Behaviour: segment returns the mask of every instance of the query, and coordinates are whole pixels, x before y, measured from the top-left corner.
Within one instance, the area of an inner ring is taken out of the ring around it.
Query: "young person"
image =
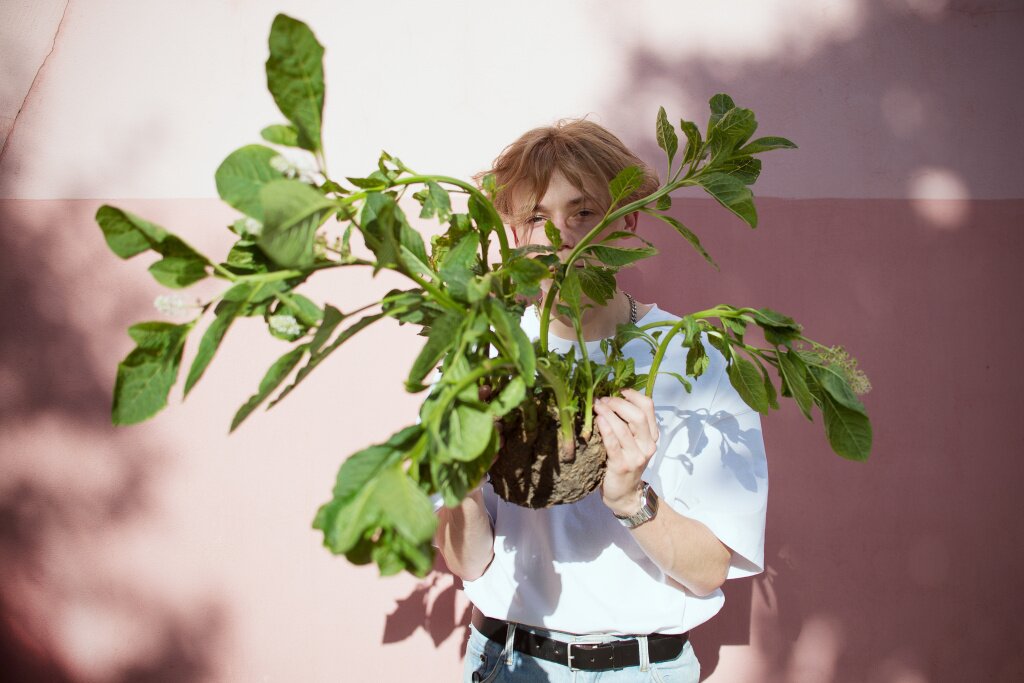
[[[657,379],[652,398],[633,390],[595,402],[596,425],[609,455],[603,486],[577,503],[534,510],[501,501],[486,481],[454,509],[441,508],[435,541],[452,572],[461,577],[474,611],[464,670],[465,681],[632,681],[697,682],[700,670],[687,633],[717,613],[725,600],[720,587],[725,580],[762,572],[767,476],[759,415],[746,406],[727,380],[725,357],[706,344],[710,365],[687,392],[678,380],[665,374]],[[625,167],[639,164],[646,172],[646,181],[627,202],[647,195],[659,186],[655,175],[610,132],[589,120],[575,120],[529,131],[500,153],[491,170],[500,189],[494,201],[518,244],[548,244],[543,227],[549,219],[560,232],[562,259],[600,221],[610,202],[607,183]],[[618,323],[676,321],[679,317],[618,290],[606,305],[589,308],[583,314],[581,330],[591,358],[601,358],[600,340],[614,335]],[[549,348],[563,353],[579,343],[570,322],[554,314],[549,327]],[[623,347],[639,374],[651,367],[650,347],[636,339]],[[666,353],[661,369],[685,373],[685,350],[680,345]],[[538,308],[528,306],[521,325],[533,339],[539,335]],[[617,221],[608,230],[637,230],[636,212]]]

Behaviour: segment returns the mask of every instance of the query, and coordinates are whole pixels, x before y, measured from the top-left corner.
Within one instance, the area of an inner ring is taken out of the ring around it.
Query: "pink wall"
[[[0,669],[17,681],[220,681],[455,680],[467,603],[449,575],[385,579],[327,554],[309,524],[343,457],[415,419],[416,401],[401,390],[402,368],[419,346],[408,330],[382,324],[356,340],[282,404],[227,437],[230,418],[283,347],[252,326],[238,324],[195,392],[143,426],[114,430],[108,420],[115,365],[132,346],[123,330],[135,321],[158,317],[150,302],[164,290],[147,279],[145,256],[124,264],[109,253],[91,216],[108,201],[163,224],[214,255],[226,247],[232,212],[212,199],[212,171],[219,159],[275,119],[259,77],[265,31],[278,8],[310,21],[327,47],[333,171],[362,173],[382,145],[423,168],[469,175],[525,127],[589,111],[656,162],[650,125],[659,103],[687,117],[702,116],[707,96],[723,89],[758,112],[764,132],[791,136],[802,149],[766,157],[760,228],[752,232],[700,197],[675,204],[723,268],[716,274],[657,225],[643,226],[664,252],[622,283],[640,299],[679,313],[722,302],[769,306],[795,316],[817,340],[845,344],[873,380],[874,455],[867,464],[846,463],[829,452],[820,428],[787,407],[764,421],[772,477],[765,575],[728,584],[726,610],[693,637],[710,681],[826,682],[1015,681],[1024,679],[1024,636],[1012,570],[1024,560],[1016,491],[1024,442],[1015,387],[1022,377],[1014,291],[1019,291],[1024,169],[1012,141],[1021,101],[1011,76],[1024,55],[1011,39],[1024,29],[1024,13],[1010,2],[919,0],[741,3],[741,11],[658,3],[518,4],[515,13],[451,0],[408,12],[410,27],[378,9],[314,2],[204,3],[205,23],[195,9],[72,0],[56,34],[33,29],[54,51],[29,69],[24,100],[0,160],[0,269],[6,314],[0,344]],[[358,74],[353,92],[374,88],[396,110],[343,95],[330,79],[352,65],[382,25],[410,41],[409,52],[471,62],[443,86],[454,104],[441,113],[424,98],[422,72],[404,73],[405,52],[382,56],[391,88]],[[308,295],[346,308],[398,283],[359,275],[318,282]],[[510,45],[488,62],[497,22]],[[4,59],[38,59],[4,45]],[[394,357],[374,375],[367,360]]]

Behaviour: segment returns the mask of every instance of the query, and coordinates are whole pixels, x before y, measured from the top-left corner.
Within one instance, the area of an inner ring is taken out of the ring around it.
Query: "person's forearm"
[[[438,512],[438,526],[435,537],[435,542],[451,571],[464,580],[475,580],[483,574],[493,557],[493,532],[490,519],[484,506],[482,490],[478,489],[469,494],[457,508],[441,508]]]
[[[703,596],[710,594],[724,583],[731,558],[731,551],[702,523],[679,514],[669,506],[662,502],[655,518],[631,530],[631,534],[648,557],[667,575],[696,595]],[[619,512],[623,515],[631,514],[637,510]]]

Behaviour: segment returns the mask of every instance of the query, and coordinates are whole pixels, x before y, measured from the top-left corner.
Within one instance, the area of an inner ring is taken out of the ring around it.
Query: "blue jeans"
[[[497,683],[508,682],[553,683],[637,683],[641,682],[664,683],[699,683],[700,667],[690,643],[686,643],[680,655],[676,659],[658,663],[649,663],[634,667],[604,671],[574,671],[562,665],[514,651],[502,644],[492,641],[472,627],[467,647],[463,678],[464,683]],[[517,626],[558,640],[588,642],[606,642],[617,638],[613,636],[596,638],[557,633],[521,626]],[[641,659],[644,659],[644,650],[641,646]],[[624,640],[630,636],[620,636]]]

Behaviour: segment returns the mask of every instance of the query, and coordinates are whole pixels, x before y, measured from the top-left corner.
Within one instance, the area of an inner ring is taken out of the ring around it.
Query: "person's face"
[[[558,230],[562,243],[556,254],[564,262],[580,240],[598,224],[604,215],[605,207],[598,206],[584,195],[583,191],[570,183],[557,169],[552,175],[544,194],[523,223],[513,227],[518,245],[532,244],[552,246],[543,227],[549,219]],[[634,214],[619,219],[605,228],[601,234],[607,234],[615,230],[634,229],[636,218]],[[582,260],[576,264],[582,266]]]

